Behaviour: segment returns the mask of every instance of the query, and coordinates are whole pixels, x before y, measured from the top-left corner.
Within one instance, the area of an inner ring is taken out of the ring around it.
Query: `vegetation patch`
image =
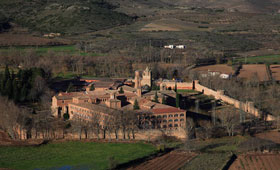
[[[238,58],[238,59],[234,61],[238,63],[242,62],[240,63],[251,64],[279,64],[280,62],[280,55],[268,55],[266,56],[258,56],[250,57],[242,58]]]
[[[81,142],[73,142],[53,143],[37,147],[0,147],[0,167],[6,168],[19,169],[32,169],[39,168],[43,169],[61,167],[85,167],[89,169],[107,169],[114,165],[123,163],[139,158],[152,154],[156,152],[156,148],[150,144],[136,143],[101,143]]]
[[[197,169],[202,170],[213,170],[222,169],[227,162],[230,158],[231,157],[231,153],[204,153],[199,155],[192,160],[183,167],[180,169],[185,170],[193,170]]]

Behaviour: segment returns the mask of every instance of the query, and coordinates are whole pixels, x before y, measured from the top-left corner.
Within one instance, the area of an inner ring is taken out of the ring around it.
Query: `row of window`
[[[169,128],[173,127],[173,124],[169,124],[168,127],[171,127]],[[178,124],[174,124],[174,127],[179,127]],[[163,125],[163,128],[167,128],[167,125]],[[182,126],[182,125],[181,124],[181,126]]]
[[[180,120],[176,119],[175,118],[174,122],[178,122]],[[171,119],[169,120],[167,121],[169,122],[173,122],[173,120]],[[181,122],[185,121],[183,120],[185,119],[180,119]],[[168,120],[163,120],[164,123],[168,122],[166,121]]]

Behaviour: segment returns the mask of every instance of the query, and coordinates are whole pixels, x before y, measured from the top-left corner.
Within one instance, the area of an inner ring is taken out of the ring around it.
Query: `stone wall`
[[[257,117],[261,117],[262,116],[261,111],[257,109],[254,105],[254,103],[249,101],[243,102],[240,101],[232,98],[228,96],[224,95],[224,91],[222,90],[218,90],[216,91],[204,86],[200,84],[198,80],[195,80],[194,83],[194,88],[195,90],[203,93],[203,94],[213,96],[215,99],[224,101],[225,102],[232,105],[236,108],[241,109],[246,112],[251,114]],[[275,120],[274,116],[268,115],[266,119],[269,121]]]
[[[55,129],[47,131],[37,131],[34,129],[32,129],[29,138],[36,139],[71,139],[75,140],[80,139],[117,139],[115,133],[106,131],[104,136],[104,133],[101,129],[99,134],[95,133],[97,132],[90,129],[86,131],[78,129],[75,129],[64,131],[61,129]],[[167,130],[159,129],[158,129],[136,130],[133,134],[132,131],[126,131],[124,134],[122,130],[119,130],[117,134],[118,138],[118,139],[139,140],[152,141],[164,135],[171,136],[173,136],[179,139],[186,139],[186,133],[185,129],[179,127],[178,129]],[[19,135],[19,139],[23,140],[28,139],[27,136],[27,132],[26,130],[22,130]]]

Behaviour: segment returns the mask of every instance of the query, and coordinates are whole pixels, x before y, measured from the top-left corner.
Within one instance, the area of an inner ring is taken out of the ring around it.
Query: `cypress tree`
[[[177,83],[175,83],[174,91],[177,93]]]
[[[20,95],[20,101],[23,102],[26,100],[27,94],[27,89],[25,85],[21,88]]]
[[[178,93],[176,93],[176,107],[179,108],[180,106],[180,97]]]
[[[67,92],[73,92],[74,90],[74,86],[73,85],[71,81],[67,89]]]
[[[6,84],[8,80],[9,78],[10,80],[10,74],[8,66],[6,64],[4,75],[4,83]]]
[[[90,91],[94,91],[95,89],[95,87],[93,83],[90,87]]]
[[[124,91],[122,87],[121,86],[119,93],[122,94],[124,93]]]
[[[137,99],[135,99],[133,107],[134,110],[139,110],[140,109]]]
[[[16,103],[20,100],[19,97],[19,90],[16,79],[14,79],[13,82],[13,98],[15,103]]]
[[[9,78],[6,83],[5,88],[5,92],[6,94],[9,98],[10,99],[14,98],[13,97],[13,83],[11,79]]]
[[[159,102],[158,99],[157,91],[156,91],[154,99],[154,102],[158,103]]]
[[[163,96],[162,100],[162,104],[166,104],[166,100],[164,96]]]

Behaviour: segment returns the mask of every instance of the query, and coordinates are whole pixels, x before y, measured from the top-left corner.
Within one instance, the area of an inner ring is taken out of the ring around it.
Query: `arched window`
[[[184,116],[183,112],[181,115],[180,113],[180,117],[183,117]]]
[[[180,121],[184,121],[184,119],[180,119]]]
[[[171,120],[170,118],[169,122],[173,122],[172,118]]]
[[[173,127],[173,125],[171,124],[169,124],[169,127]]]
[[[170,113],[169,117],[173,117],[172,113],[171,115]]]
[[[178,117],[178,114],[175,114],[174,117]]]
[[[178,122],[178,119],[173,120],[176,122]]]
[[[178,127],[178,124],[175,124],[174,127]]]

